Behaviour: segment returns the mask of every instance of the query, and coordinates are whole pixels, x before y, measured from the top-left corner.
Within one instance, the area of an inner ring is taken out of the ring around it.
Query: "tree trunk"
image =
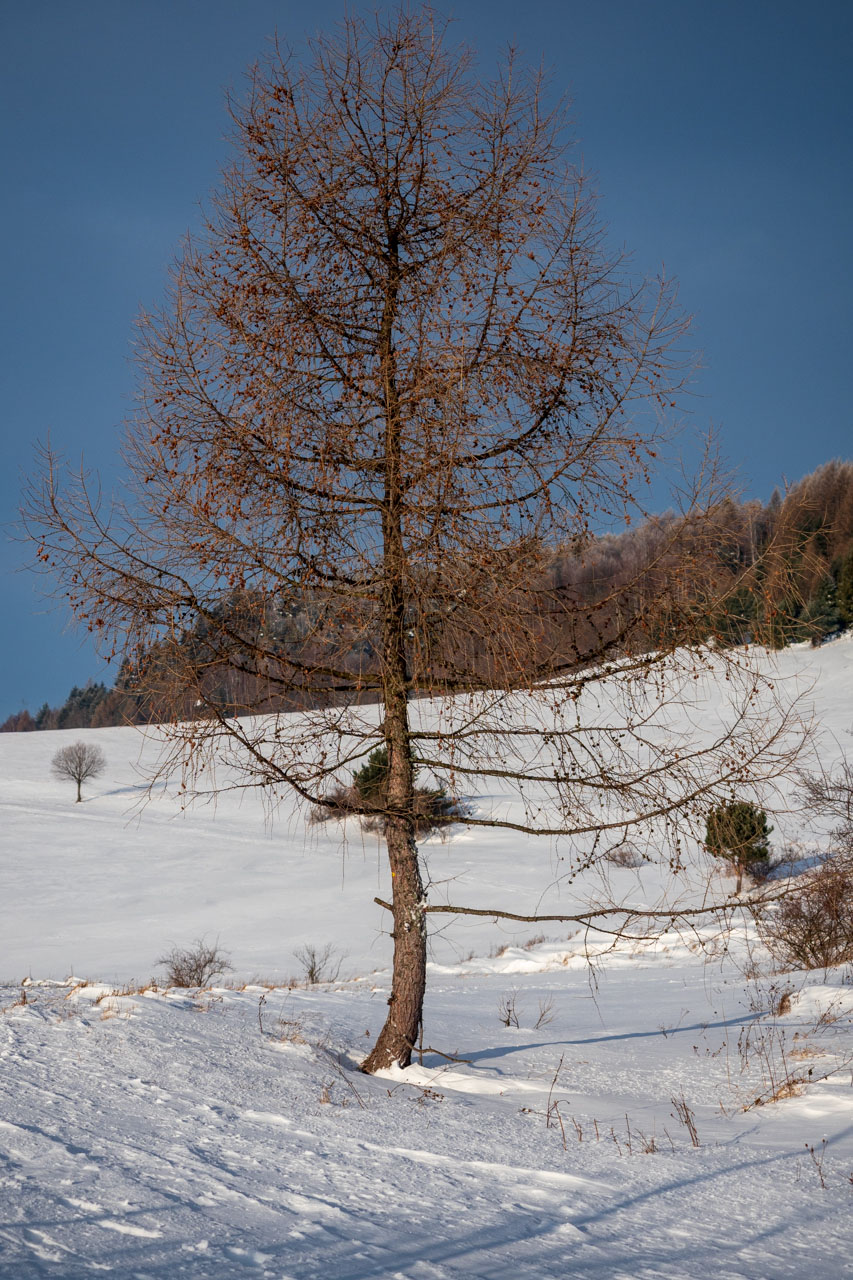
[[[383,617],[384,631],[385,738],[388,755],[388,771],[384,818],[384,828],[391,873],[394,947],[391,991],[386,1022],[374,1047],[361,1069],[368,1073],[397,1064],[407,1067],[420,1030],[426,981],[426,925],[423,887],[416,844],[413,811],[414,778],[408,722],[404,600],[401,575],[390,573],[386,582]],[[392,549],[403,546],[400,537],[395,535],[391,519],[388,541]]]
[[[402,438],[400,405],[397,390],[393,329],[399,280],[398,244],[394,231],[389,234],[388,255],[389,271],[379,349],[384,386],[385,422],[384,492],[382,509],[383,563],[381,610],[383,641],[383,697],[385,710],[384,731],[389,760],[384,825],[392,882],[394,956],[388,1018],[373,1049],[361,1067],[366,1072],[409,1063],[420,1030],[426,979],[426,928],[423,887],[416,845],[413,809],[414,781],[407,704],[409,683],[406,648],[406,558],[403,527]]]
[[[374,1048],[362,1065],[362,1070],[369,1073],[398,1064],[404,1067],[408,1065],[419,1034],[426,980],[426,926],[423,908],[423,889],[415,841],[407,830],[411,822],[394,818],[387,821],[386,834],[393,887],[394,949],[392,984],[387,1018]]]
[[[77,786],[77,793],[76,802],[80,803],[82,799],[81,792],[81,779],[77,778],[79,779],[75,779]]]

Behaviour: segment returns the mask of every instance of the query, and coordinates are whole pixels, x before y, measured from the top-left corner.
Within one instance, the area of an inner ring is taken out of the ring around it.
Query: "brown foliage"
[[[35,721],[30,713],[26,708],[20,711],[12,714],[0,725],[0,732],[28,732],[36,730],[37,726]]]

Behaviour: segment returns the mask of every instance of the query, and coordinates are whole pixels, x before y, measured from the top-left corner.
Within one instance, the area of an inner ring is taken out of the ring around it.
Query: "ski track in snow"
[[[61,783],[49,781],[49,758],[68,734],[3,735],[0,804],[6,840],[0,887],[2,976],[14,981],[0,988],[0,1272],[1,1280],[76,1280],[104,1273],[125,1280],[230,1280],[242,1276],[281,1280],[442,1280],[588,1277],[595,1280],[788,1280],[853,1277],[853,990],[844,972],[784,975],[795,991],[791,1012],[771,1017],[769,984],[747,983],[739,966],[748,937],[710,966],[674,936],[654,946],[620,947],[588,973],[582,940],[561,934],[523,948],[530,931],[463,922],[438,939],[426,1007],[427,1041],[463,1062],[426,1052],[422,1064],[368,1079],[354,1069],[384,1020],[387,989],[387,948],[372,895],[384,885],[372,845],[353,843],[343,863],[330,830],[306,839],[295,821],[267,830],[258,807],[234,802],[172,822],[165,798],[127,825],[140,740],[131,730],[86,731],[106,752],[110,774],[77,813]],[[335,938],[357,980],[306,990],[218,987],[204,994],[121,989],[109,984],[149,973],[163,950],[206,933],[231,951],[237,977],[295,972],[291,953],[301,944]],[[518,838],[489,832],[478,842],[428,846],[433,873],[472,868],[481,897],[538,893],[548,878],[548,852],[520,851]],[[837,759],[853,721],[853,642],[847,638],[820,651],[783,654],[811,668],[816,706]],[[802,1073],[839,1068],[829,1079],[781,1102],[745,1110],[783,1060]],[[497,1004],[514,991],[521,1026],[502,1026]],[[677,1118],[674,1098],[690,1105],[699,1146]],[[72,965],[98,983],[62,982]],[[748,1031],[758,1048],[743,1059],[737,1045]],[[539,1009],[552,1000],[552,1020],[535,1027]]]

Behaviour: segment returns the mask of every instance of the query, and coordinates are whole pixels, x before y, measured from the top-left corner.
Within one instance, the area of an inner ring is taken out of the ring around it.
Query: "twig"
[[[360,1095],[331,1052],[320,1045],[316,1046],[318,1051],[326,1055],[333,1067],[356,1098],[358,1104],[361,1109],[366,1110],[367,1108]]]
[[[827,1142],[826,1138],[823,1138],[820,1155],[816,1155],[814,1146],[807,1143],[805,1144],[817,1173],[820,1183],[821,1188],[825,1190],[827,1186],[823,1172],[823,1163],[825,1158]]]
[[[549,1088],[546,1113],[546,1128],[551,1128],[552,1115],[555,1115],[561,1131],[563,1147],[566,1150],[566,1142],[564,1125],[559,1110],[559,1102],[552,1102],[553,1092],[563,1065],[564,1056],[562,1054]]]
[[[434,1053],[448,1061],[466,1065],[473,1065],[473,1060],[448,1054],[435,1048],[428,1046],[422,1047],[422,1053]]]

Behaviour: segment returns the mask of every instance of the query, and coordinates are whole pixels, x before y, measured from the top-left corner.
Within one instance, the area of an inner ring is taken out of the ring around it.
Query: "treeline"
[[[668,631],[729,645],[753,642],[776,649],[802,640],[817,644],[853,624],[853,462],[832,461],[780,495],[777,489],[768,502],[726,500],[695,526],[671,513],[622,532],[548,554],[545,581],[539,575],[530,588],[544,601],[539,620],[552,648],[571,666],[573,654],[595,652],[595,637],[578,635],[578,626],[599,628],[603,639],[619,631],[625,616],[647,619],[647,643],[650,648]],[[206,622],[200,620],[178,641],[182,661],[196,665],[205,706],[220,706],[227,715],[244,710],[299,709],[291,689],[286,699],[267,693],[262,704],[257,699],[258,673],[240,670],[240,661],[210,663],[210,636],[224,617],[237,634],[261,636],[270,654],[286,653],[308,663],[334,652],[336,664],[350,671],[369,671],[376,665],[378,642],[368,620],[343,615],[332,599],[278,599],[258,610],[245,595],[221,602]],[[156,722],[176,713],[164,675],[170,660],[165,652],[148,654],[135,670],[125,662],[113,689],[100,682],[73,688],[63,706],[13,714],[0,727],[0,733]]]
[[[673,514],[649,521],[634,530],[597,539],[579,557],[568,552],[555,556],[551,575],[555,588],[571,584],[588,598],[607,595],[615,600],[622,584],[633,583],[646,589],[631,602],[634,608],[649,612],[653,629],[661,575],[642,568],[655,565],[663,547],[685,581],[683,589],[695,613],[694,631],[725,645],[752,643],[778,649],[795,642],[819,642],[853,625],[853,462],[831,461],[788,489],[784,499],[776,489],[766,505],[757,500],[739,502],[729,497],[694,527]],[[696,570],[695,582],[690,581],[692,565]]]
[[[834,461],[823,466],[791,488],[783,500],[776,491],[768,505],[726,503],[718,516],[733,536],[729,546],[733,586],[721,609],[712,617],[712,631],[724,641],[739,643],[748,639],[775,649],[806,640],[816,644],[853,625],[853,463]]]
[[[0,726],[0,732],[24,732],[42,730],[92,728],[129,724],[149,723],[156,719],[149,698],[140,690],[134,690],[127,672],[123,669],[114,687],[108,688],[104,683],[88,682],[85,686],[72,688],[65,702],[60,707],[50,707],[46,701],[34,716],[26,709],[10,715]]]

